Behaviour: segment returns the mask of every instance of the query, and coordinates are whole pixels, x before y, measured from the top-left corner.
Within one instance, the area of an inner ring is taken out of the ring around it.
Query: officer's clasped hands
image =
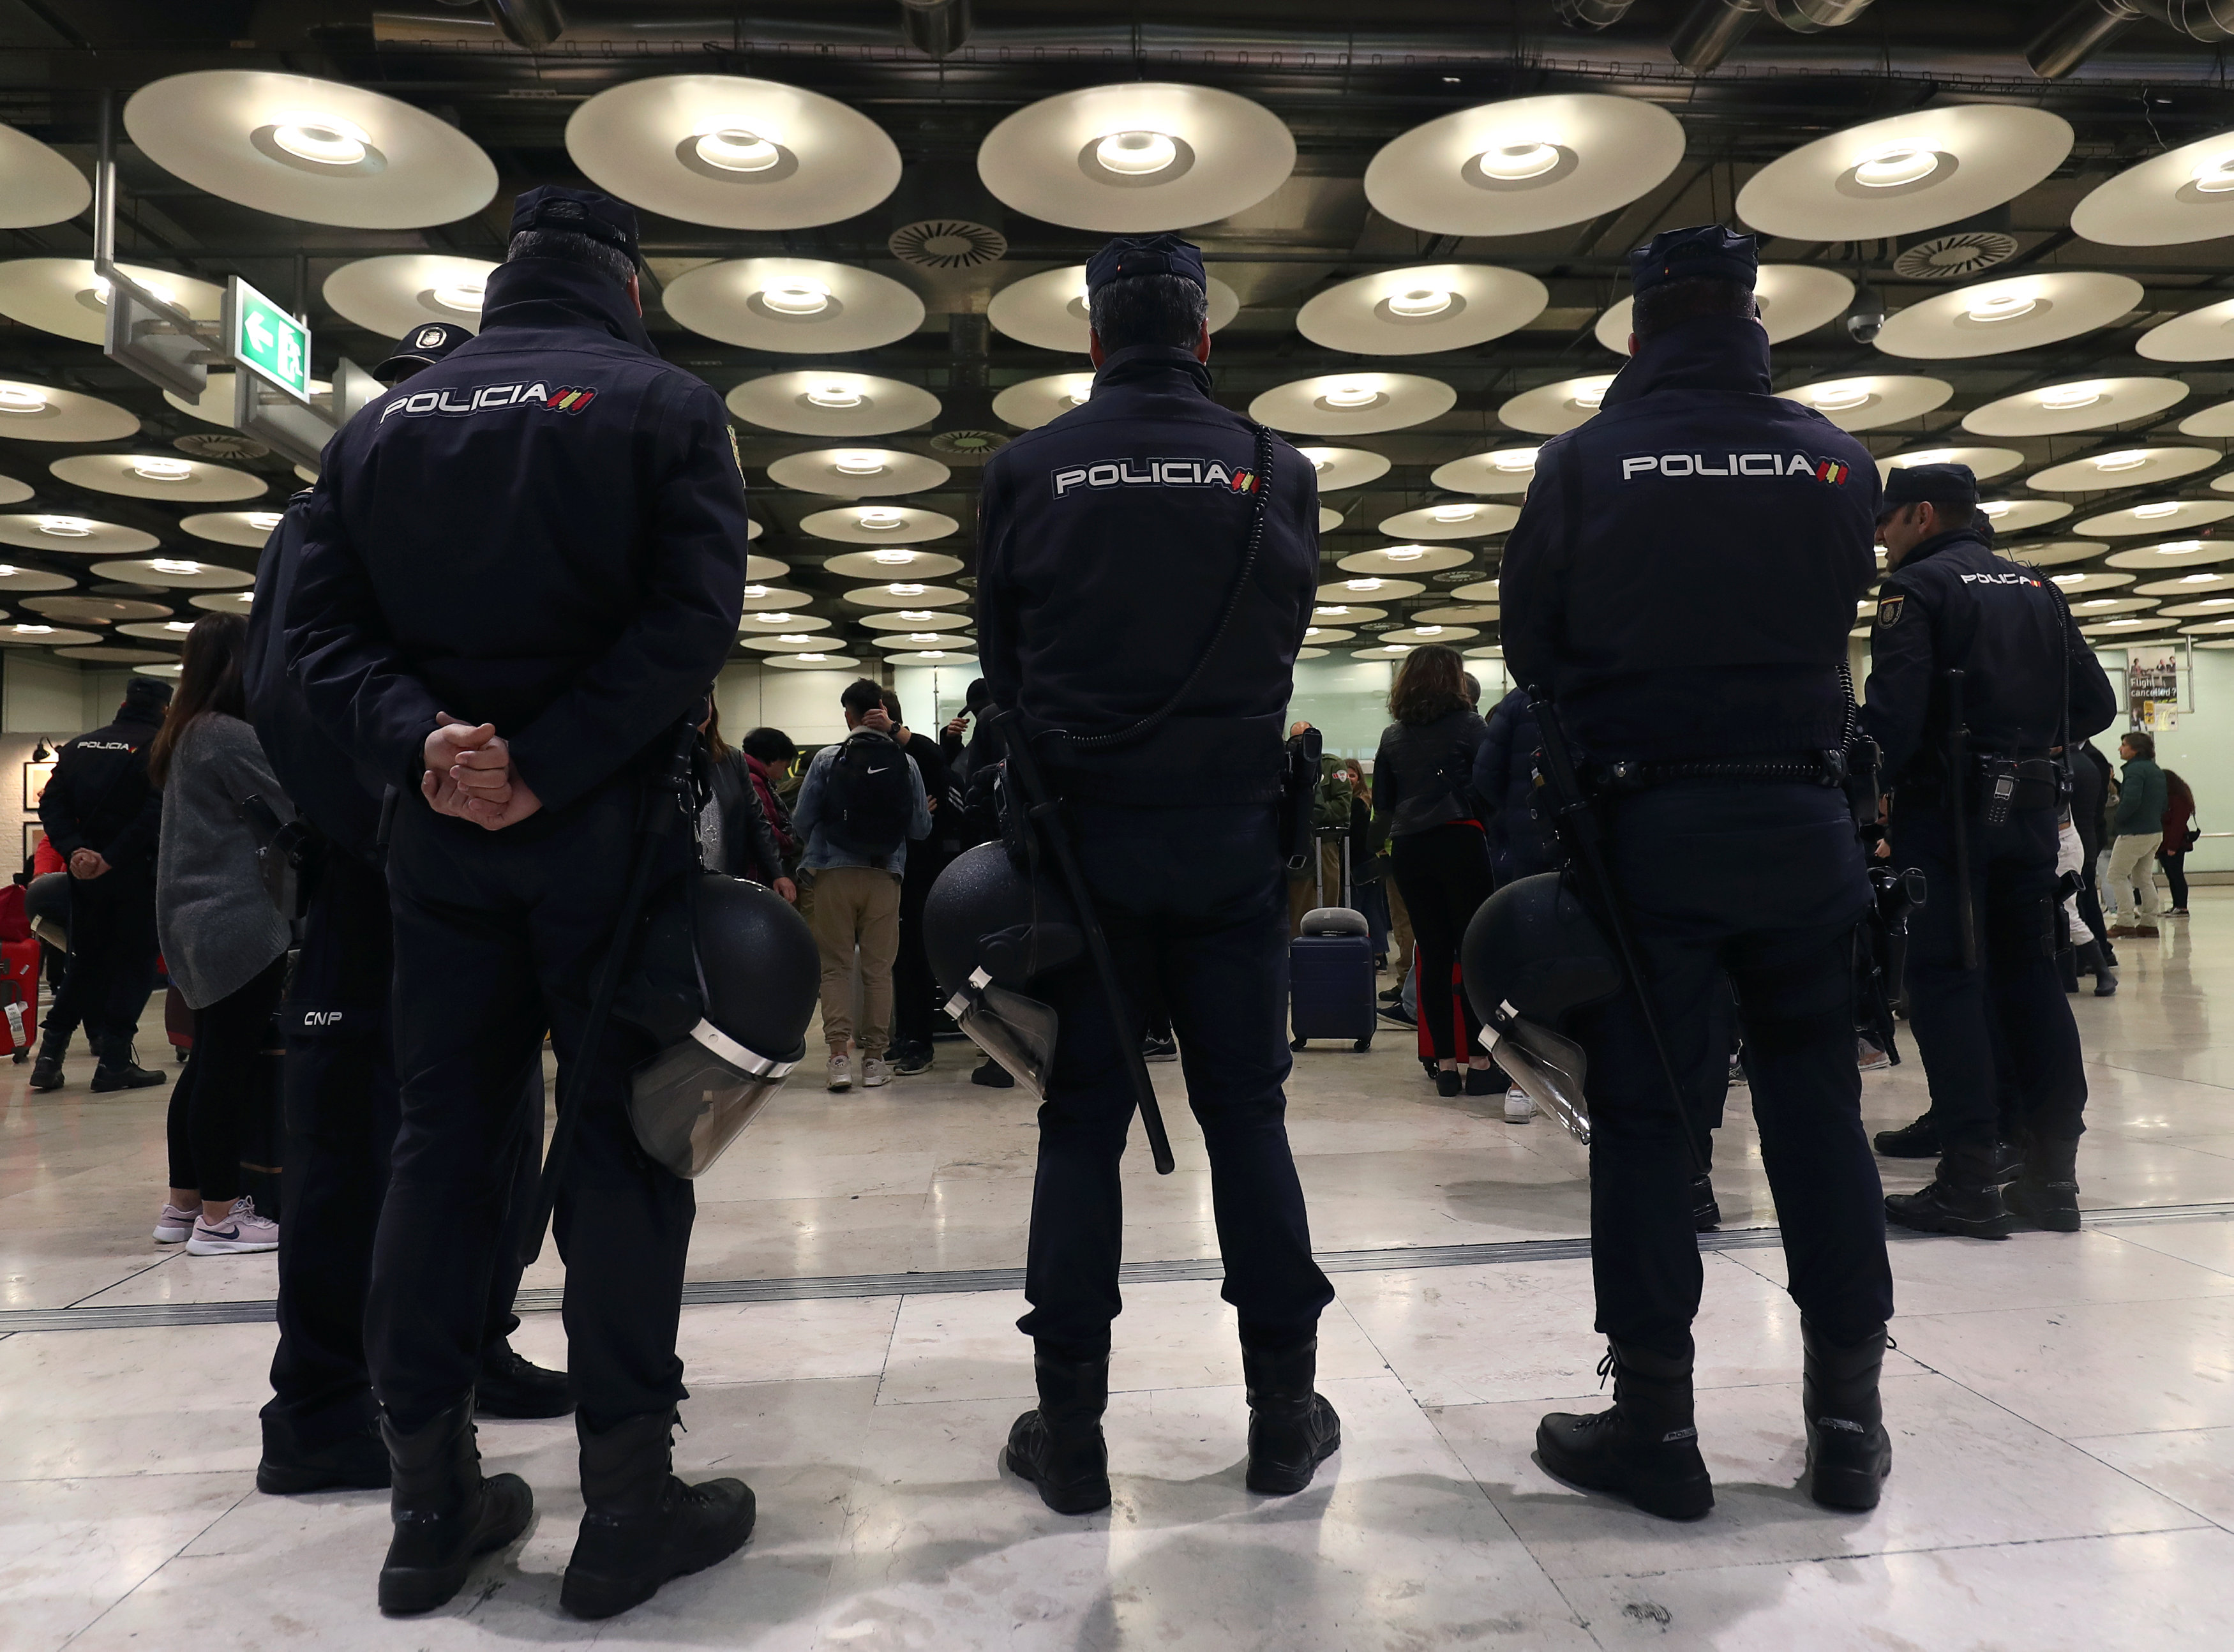
[[[440,725],[426,740],[423,754],[427,767],[421,783],[422,793],[436,812],[467,819],[491,831],[500,830],[540,810],[540,800],[519,776],[512,763],[508,742],[496,734],[493,724],[468,725],[446,713],[438,715]]]

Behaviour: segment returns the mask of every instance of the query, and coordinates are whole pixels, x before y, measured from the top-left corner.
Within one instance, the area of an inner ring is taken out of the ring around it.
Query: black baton
[[[1944,672],[1948,696],[1947,787],[1956,896],[1956,906],[1961,965],[1966,972],[1979,969],[1979,952],[1975,906],[1969,874],[1970,859],[1967,812],[1968,729],[1964,709],[1964,674],[1960,669]]]

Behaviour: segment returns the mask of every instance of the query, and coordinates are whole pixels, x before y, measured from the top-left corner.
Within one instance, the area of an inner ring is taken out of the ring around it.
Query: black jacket
[[[153,876],[160,829],[160,793],[148,783],[147,748],[161,726],[161,714],[127,704],[111,724],[68,741],[57,750],[56,768],[42,793],[37,812],[48,839],[66,859],[79,848],[93,848],[117,872]]]
[[[1001,448],[983,469],[977,603],[981,660],[996,704],[1021,708],[1043,761],[1067,794],[1121,803],[1218,804],[1272,800],[1280,791],[1284,714],[1291,693],[1293,664],[1312,608],[1319,555],[1313,467],[1284,441],[1272,438],[1272,480],[1262,548],[1223,638],[1212,641],[1241,566],[1255,500],[1257,434],[1248,420],[1209,399],[1209,372],[1186,350],[1141,346],[1114,351],[1100,369],[1090,402]],[[1171,715],[1148,735],[1108,750],[1080,750],[1047,730],[1088,737],[1120,732],[1166,703],[1199,664],[1203,674]]]
[[[1471,785],[1476,757],[1486,731],[1482,719],[1470,708],[1461,707],[1425,724],[1393,723],[1384,731],[1377,751],[1372,777],[1375,817],[1387,822],[1388,835],[1401,837],[1465,819],[1480,819],[1484,810]]]
[[[1540,731],[1525,689],[1515,689],[1493,709],[1473,767],[1473,789],[1491,813],[1485,822],[1494,867],[1500,883],[1552,870],[1561,859],[1551,827],[1535,813],[1534,757],[1540,745]]]
[[[2104,846],[2106,813],[2104,806],[2110,770],[2107,760],[2087,741],[2079,743],[2069,767],[2072,778],[2071,811],[2073,822],[2088,860],[2090,878],[2092,864]]]
[[[1767,336],[1752,320],[1703,317],[1677,324],[1643,343],[1589,422],[1543,445],[1523,511],[1506,542],[1500,573],[1503,646],[1519,685],[1551,690],[1570,739],[1595,758],[1657,761],[1810,752],[1840,744],[1847,700],[1839,674],[1859,600],[1873,578],[1872,540],[1881,485],[1867,448],[1809,408],[1771,395]]]
[[[722,401],[704,382],[658,360],[621,285],[597,271],[559,260],[529,259],[491,273],[480,336],[365,408],[330,444],[305,519],[301,565],[285,634],[287,653],[317,721],[384,780],[417,793],[423,742],[441,712],[496,725],[522,775],[549,810],[562,810],[627,766],[699,702],[735,643],[748,527],[741,475]]]
[[[2067,738],[2075,743],[2107,727],[2117,713],[2117,699],[2098,660],[2079,634],[2059,591],[2037,571],[1999,558],[1967,527],[1924,540],[1884,578],[1871,637],[1871,665],[1863,713],[1865,728],[1882,746],[1887,783],[1940,775],[1948,728],[1947,670],[1963,670],[1963,715],[1971,750],[2037,755]]]
[[[713,869],[771,885],[777,878],[786,876],[781,849],[749,769],[745,754],[732,748],[722,761],[707,764],[712,805],[719,808],[724,865]]]

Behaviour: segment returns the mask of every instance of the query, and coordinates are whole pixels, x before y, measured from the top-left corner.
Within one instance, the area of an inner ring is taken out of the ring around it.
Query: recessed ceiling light
[[[193,623],[179,620],[172,620],[165,623],[164,629],[167,631],[177,633],[189,632],[193,628]]]
[[[820,314],[830,309],[833,298],[828,287],[822,283],[805,278],[787,278],[774,282],[761,291],[759,297],[764,307],[784,316],[806,317]]]
[[[848,408],[859,406],[865,399],[857,388],[843,382],[832,382],[809,389],[806,394],[806,400],[814,406],[830,408]]]
[[[907,640],[921,642],[934,642],[941,640],[940,634],[936,632],[914,632],[907,634]]]
[[[476,313],[482,308],[485,298],[485,284],[477,279],[435,285],[428,294],[433,303],[443,308],[464,314]]]
[[[1380,590],[1384,583],[1382,579],[1374,577],[1354,578],[1345,582],[1346,588],[1361,592]]]
[[[1976,323],[1995,323],[2017,318],[2037,309],[2037,300],[2026,293],[2004,290],[1979,295],[1969,299],[1966,312],[1969,319]]]
[[[42,393],[26,386],[0,386],[0,413],[22,415],[39,413],[48,406],[48,398]]]
[[[1426,554],[1424,548],[1414,546],[1387,547],[1382,553],[1388,561],[1402,563],[1418,560]]]
[[[1587,384],[1578,389],[1571,398],[1574,405],[1579,408],[1595,410],[1602,406],[1604,397],[1610,384],[1610,380],[1606,383]]]
[[[897,508],[884,506],[863,507],[856,513],[856,521],[861,528],[874,531],[891,531],[905,526],[907,519],[905,512]]]
[[[1334,458],[1333,450],[1323,448],[1307,447],[1297,450],[1311,463],[1315,473],[1323,473],[1329,467]]]
[[[2183,576],[2178,583],[2193,584],[2207,584],[2214,582],[2222,577],[2215,573],[2205,572]]]
[[[1374,403],[1380,393],[1371,385],[1355,382],[1347,382],[1329,387],[1322,399],[1328,407],[1340,408],[1362,408]]]
[[[886,590],[890,594],[897,596],[918,596],[924,593],[927,587],[920,584],[895,583],[887,585]]]
[[[267,532],[278,526],[283,519],[282,513],[272,512],[250,512],[245,513],[245,519],[251,527]]]
[[[2038,400],[2041,408],[2058,411],[2073,410],[2093,405],[2103,398],[2100,386],[2089,383],[2078,383],[2049,388],[2041,392]]]
[[[1513,473],[1534,469],[1539,448],[1532,447],[1494,451],[1490,455],[1493,467],[1500,473]]]
[[[808,634],[800,633],[780,634],[776,639],[781,642],[795,643],[807,643],[812,640]],[[787,620],[790,617],[785,615],[784,618]]]
[[[1125,177],[1147,177],[1171,167],[1178,158],[1178,146],[1170,135],[1158,132],[1136,130],[1106,134],[1094,147],[1094,160],[1104,169]]]
[[[748,173],[766,171],[779,164],[782,153],[778,145],[754,131],[740,127],[721,127],[701,134],[693,148],[696,156],[708,165],[724,171]]]
[[[356,166],[366,159],[371,142],[369,133],[352,122],[327,114],[286,114],[272,124],[270,140],[279,148],[300,160],[337,167]]]
[[[16,624],[11,628],[15,633],[22,635],[40,635],[51,634],[56,628],[46,624],[24,623]]]
[[[1868,188],[1887,188],[1916,183],[1926,179],[1940,168],[1939,156],[1931,150],[1903,146],[1882,150],[1858,163],[1853,170],[1854,182]]]
[[[95,525],[88,519],[64,516],[42,516],[39,521],[39,532],[53,537],[73,538],[88,537],[94,531]]]
[[[2100,456],[2092,461],[2094,467],[2100,472],[2119,472],[2140,467],[2147,463],[2150,456],[2145,450],[2128,450]]]
[[[1869,385],[1860,380],[1828,383],[1816,387],[1807,394],[1810,403],[1819,410],[1840,411],[1858,408],[1868,402],[1871,394]]]
[[[1479,513],[1479,507],[1471,504],[1454,503],[1433,506],[1429,509],[1429,514],[1433,519],[1440,523],[1457,523],[1473,519]],[[1422,553],[1414,549],[1407,559],[1415,558]]]
[[[2190,553],[2203,549],[2205,542],[2197,539],[2162,542],[2150,549],[2156,554],[2172,556]]]
[[[1908,466],[1950,462],[1956,457],[1956,451],[1950,447],[1920,451],[1902,455],[1887,462],[1897,467]]]
[[[842,474],[856,476],[880,474],[886,467],[879,454],[862,452],[840,452],[833,460],[833,467]]]
[[[2115,606],[2119,599],[2107,597],[2088,599],[2077,605],[2083,609],[2097,609]]]
[[[1315,606],[1313,612],[1313,617],[1333,617],[1349,615],[1349,609],[1344,605]]]
[[[1439,624],[1431,625],[1425,624],[1414,627],[1421,636],[1439,635],[1444,628]]]
[[[1453,295],[1447,290],[1421,287],[1390,296],[1387,301],[1390,314],[1408,319],[1423,319],[1444,313],[1452,308]]]
[[[2133,514],[2138,519],[2155,519],[2176,513],[2179,508],[2178,501],[2161,501],[2133,507]]]
[[[1315,626],[1306,628],[1304,635],[1306,638],[1318,636],[1322,634],[1321,628]]]
[[[132,468],[134,474],[145,480],[165,482],[189,480],[193,473],[193,466],[187,460],[160,456],[136,457],[132,462]]]
[[[872,553],[873,560],[881,565],[904,565],[916,559],[918,552],[910,549],[887,548],[879,550]]]
[[[2010,501],[1980,502],[1976,509],[1990,519],[1996,519],[2008,513],[2013,508]]]
[[[2075,584],[2082,582],[2087,576],[2083,573],[2073,572],[2052,576],[2052,582],[2060,584]]]
[[[1504,181],[1523,181],[1543,175],[1558,166],[1561,153],[1556,145],[1539,138],[1499,146],[1481,152],[1473,158],[1473,164],[1484,176]]]
[[[150,559],[149,566],[158,572],[178,575],[199,575],[203,570],[202,565],[196,561],[161,558]]]
[[[2204,162],[2192,171],[2191,179],[2196,189],[2202,193],[2217,193],[2234,191],[2234,152]]]
[[[930,620],[935,617],[934,611],[927,610],[918,611],[899,610],[898,617],[903,619],[913,622]]]
[[[802,652],[793,657],[804,662],[822,662],[829,657],[826,654],[817,652]]]
[[[787,611],[780,611],[761,614],[751,617],[756,623],[775,625],[790,624],[795,616]]]

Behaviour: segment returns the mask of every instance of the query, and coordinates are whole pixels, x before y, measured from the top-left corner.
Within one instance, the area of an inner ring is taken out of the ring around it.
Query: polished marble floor
[[[2126,947],[2121,993],[2077,999],[2094,1101],[2081,1168],[2091,1224],[2080,1235],[1896,1244],[1900,1316],[1885,1392],[1897,1468],[1874,1515],[1830,1514],[1799,1494],[1798,1323],[1773,1246],[1735,1242],[1707,1256],[1699,1423],[1720,1499],[1708,1520],[1675,1527],[1551,1482],[1529,1457],[1538,1414],[1597,1392],[1587,1262],[1556,1243],[1587,1233],[1584,1153],[1547,1125],[1507,1126],[1490,1103],[1434,1097],[1402,1035],[1299,1056],[1290,1123],[1321,1250],[1347,1254],[1322,1335],[1322,1387],[1345,1416],[1345,1449],[1298,1499],[1257,1499],[1240,1482],[1244,1414],[1231,1318],[1211,1277],[1128,1285],[1108,1423],[1117,1503],[1107,1515],[1065,1520],[996,1467],[997,1446],[1031,1387],[1014,1290],[958,1289],[955,1272],[1020,1266],[1034,1136],[1028,1108],[970,1085],[954,1046],[932,1074],[844,1097],[795,1087],[702,1185],[693,1281],[804,1280],[793,1299],[688,1307],[682,1342],[692,1387],[678,1462],[752,1480],[762,1521],[745,1555],[602,1627],[558,1617],[556,1586],[579,1511],[567,1424],[486,1424],[484,1453],[537,1486],[539,1521],[443,1614],[386,1623],[369,1603],[386,1520],[381,1495],[260,1498],[251,1482],[270,1347],[271,1260],[158,1254],[147,1235],[164,1179],[160,1095],[92,1096],[82,1060],[62,1092],[30,1097],[20,1066],[0,1069],[0,1647],[446,1648],[497,1644],[844,1649],[1189,1649],[1408,1652],[1427,1648],[2190,1649],[2234,1640],[2234,890],[2197,890],[2192,917]],[[1214,1257],[1207,1177],[1170,1067],[1161,1068],[1180,1171],[1128,1167],[1129,1257],[1180,1263]],[[1740,1091],[1717,1155],[1730,1229],[1774,1222]],[[1865,1081],[1871,1126],[1904,1122],[1923,1107],[1914,1061]],[[116,1325],[118,1309],[196,1303],[221,1323]],[[531,1312],[518,1343],[563,1363],[556,1315]],[[526,1283],[559,1283],[547,1257]]]

